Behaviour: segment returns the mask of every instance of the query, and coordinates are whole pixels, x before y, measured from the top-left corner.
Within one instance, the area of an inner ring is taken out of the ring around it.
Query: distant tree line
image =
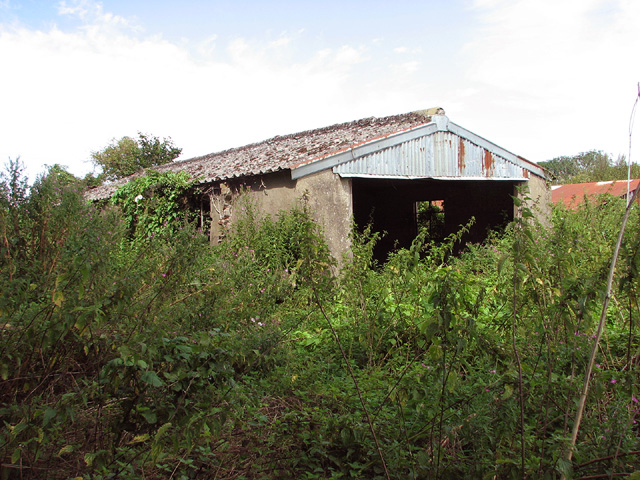
[[[539,165],[545,168],[552,174],[552,184],[559,184],[593,182],[617,180],[622,180],[627,178],[628,168],[626,157],[621,155],[615,160],[609,155],[598,150],[591,150],[572,156],[561,156],[547,161],[539,162]],[[631,178],[640,178],[640,165],[636,164],[631,164]]]

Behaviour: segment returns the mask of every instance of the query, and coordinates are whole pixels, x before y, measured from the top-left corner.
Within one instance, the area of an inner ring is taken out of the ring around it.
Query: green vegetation
[[[572,156],[561,156],[548,161],[539,162],[539,165],[545,168],[551,173],[554,178],[554,184],[559,184],[593,182],[617,180],[627,179],[628,173],[628,167],[625,156],[621,156],[615,161],[607,154],[596,150],[593,150]],[[640,165],[634,163],[631,166],[631,178],[640,178]]]
[[[183,223],[190,224],[195,220],[196,216],[190,208],[186,195],[189,190],[194,188],[194,182],[189,180],[188,175],[184,172],[175,173],[169,172],[162,173],[149,169],[145,175],[131,180],[117,190],[111,198],[111,204],[118,206],[124,217],[130,235],[140,237],[151,237],[157,235],[173,236],[177,229],[183,228]]]
[[[441,242],[444,236],[445,214],[440,202],[424,201],[417,204],[417,223],[418,229],[422,229],[427,231],[427,239],[436,242]]]
[[[576,211],[555,209],[551,227],[520,221],[482,245],[471,245],[458,257],[450,256],[455,237],[435,247],[419,236],[410,249],[395,253],[385,265],[375,265],[371,257],[376,234],[353,236],[353,253],[339,272],[305,206],[272,218],[259,218],[248,201],[236,208],[244,213],[224,243],[213,247],[193,223],[178,195],[157,197],[144,192],[181,192],[188,184],[178,176],[148,179],[119,191],[111,205],[100,206],[84,203],[79,183],[59,168],[51,170],[28,189],[19,162],[11,162],[0,184],[0,478],[173,479],[383,478],[426,479],[595,478],[608,478],[640,470],[638,412],[639,335],[638,270],[640,263],[637,211],[633,211],[623,245],[607,324],[572,464],[563,461],[606,284],[607,272],[624,207],[616,198],[603,205],[586,204]]]
[[[151,167],[167,164],[179,156],[183,149],[175,147],[170,138],[161,140],[157,137],[144,134],[139,131],[137,140],[126,136],[117,141],[113,139],[110,145],[99,151],[92,153],[93,164],[101,169],[101,173],[96,177],[89,175],[85,180],[90,184],[98,184],[123,178]]]

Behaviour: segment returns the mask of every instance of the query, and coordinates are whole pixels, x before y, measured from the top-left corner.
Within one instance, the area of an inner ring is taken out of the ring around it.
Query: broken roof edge
[[[376,138],[311,160],[302,164],[294,165],[291,169],[292,179],[298,179],[341,164],[380,150],[392,147],[423,136],[427,136],[439,131],[450,132],[473,143],[542,178],[547,179],[546,170],[538,165],[501,147],[494,143],[450,121],[441,108],[438,113],[429,118],[429,123]],[[433,109],[414,113],[428,112]]]
[[[108,183],[87,188],[84,192],[84,198],[89,201],[96,201],[105,200],[111,198],[118,188],[125,185],[130,181],[146,174],[146,170],[142,170],[126,177],[118,179]]]

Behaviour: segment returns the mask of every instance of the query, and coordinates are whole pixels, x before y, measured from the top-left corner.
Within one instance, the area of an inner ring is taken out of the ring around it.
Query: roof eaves
[[[405,175],[390,175],[384,174],[340,173],[340,176],[346,178],[356,178],[379,179],[388,180],[392,179],[409,180],[424,180],[425,176]],[[465,181],[512,181],[516,180],[525,181],[528,179],[524,177],[518,178],[508,177],[504,178],[498,177],[476,176],[469,176],[464,178]],[[431,180],[448,181],[459,181],[461,176],[434,176],[432,177],[427,177]]]

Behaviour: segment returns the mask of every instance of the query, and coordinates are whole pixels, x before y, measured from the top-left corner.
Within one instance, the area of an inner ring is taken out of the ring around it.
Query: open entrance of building
[[[444,200],[423,200],[415,202],[416,230],[418,231],[425,230],[427,240],[438,242],[443,240],[444,236],[445,215],[446,215]]]
[[[475,223],[464,237],[462,242],[481,242],[486,238],[489,231],[502,228],[514,218],[513,197],[516,193],[516,188],[521,182],[509,180],[460,180],[352,178],[353,208],[355,224],[361,228],[371,224],[374,231],[386,233],[377,244],[374,253],[376,260],[383,263],[391,252],[401,248],[408,248],[416,236],[420,227],[428,228],[429,238],[434,241],[440,241],[452,233],[456,232],[474,216]]]

